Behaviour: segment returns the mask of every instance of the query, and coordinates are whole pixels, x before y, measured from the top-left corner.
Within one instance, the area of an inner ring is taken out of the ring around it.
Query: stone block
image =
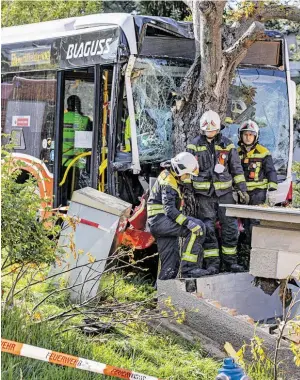
[[[295,252],[300,251],[300,234],[299,230],[293,229],[286,229],[273,227],[259,226],[254,226],[252,234],[252,248],[260,248],[273,249],[285,251]]]
[[[276,278],[281,279],[285,278],[293,273],[293,277],[298,278],[299,278],[300,266],[300,244],[297,252],[289,252],[279,251],[278,253]]]
[[[252,247],[250,261],[250,273],[254,276],[277,279],[283,279],[292,274],[293,271],[298,264],[300,264],[300,234],[298,229],[288,229],[263,226],[254,226],[252,234]]]
[[[278,250],[261,248],[251,248],[250,263],[249,273],[254,276],[275,279],[277,274]]]

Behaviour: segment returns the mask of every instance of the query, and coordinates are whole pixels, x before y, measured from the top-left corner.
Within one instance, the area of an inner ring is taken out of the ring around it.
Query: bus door
[[[93,187],[102,191],[106,191],[107,143],[108,120],[112,70],[103,68],[99,65],[89,68],[64,71],[58,73],[57,88],[57,114],[56,143],[58,148],[55,152],[57,156],[56,158],[54,191],[55,195],[54,203],[55,207],[68,205],[71,200],[73,192],[84,187]]]

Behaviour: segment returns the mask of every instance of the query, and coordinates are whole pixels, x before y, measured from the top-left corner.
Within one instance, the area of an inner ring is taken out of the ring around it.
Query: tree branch
[[[239,59],[241,60],[251,45],[260,37],[264,36],[264,25],[256,21],[251,24],[251,25],[243,35],[230,47],[223,51],[224,56],[230,61],[235,61]]]
[[[289,6],[278,3],[268,1],[270,2],[255,1],[253,11],[248,15],[244,15],[237,21],[230,25],[223,24],[223,49],[229,48],[231,44],[232,46],[232,41],[236,41],[242,37],[255,21],[264,22],[273,19],[286,19],[291,21],[300,22],[300,7],[294,6]]]
[[[300,7],[298,6],[289,6],[278,3],[272,2],[268,2],[270,3],[265,2],[263,7],[261,7],[261,6],[257,8],[257,12],[254,16],[256,20],[258,20],[262,22],[272,19],[284,19],[297,22],[300,22]]]

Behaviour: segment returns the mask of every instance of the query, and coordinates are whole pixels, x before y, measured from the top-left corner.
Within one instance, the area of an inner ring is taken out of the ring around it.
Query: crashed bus
[[[2,51],[1,56],[2,78],[2,132],[9,135],[14,147],[13,157],[24,162],[19,180],[24,181],[31,175],[39,179],[38,184],[41,197],[50,199],[52,208],[68,205],[75,190],[88,186],[121,198],[137,206],[143,193],[148,189],[151,177],[156,177],[160,170],[160,162],[169,159],[173,153],[172,94],[177,93],[187,71],[193,62],[195,51],[192,24],[159,17],[137,16],[126,14],[99,14],[7,28],[2,29]],[[277,204],[291,199],[291,173],[293,142],[293,114],[295,106],[295,86],[290,77],[287,47],[283,37],[279,32],[266,32],[266,38],[254,43],[238,68],[230,89],[226,122],[222,133],[237,143],[237,130],[241,122],[250,118],[258,123],[261,129],[260,142],[272,152],[278,176],[279,186],[276,196]],[[64,118],[68,108],[68,99],[74,95],[81,100],[81,114],[89,118],[89,128],[75,131],[74,148],[77,152],[67,166],[63,166],[64,146]],[[139,239],[137,247],[144,248],[154,241]],[[79,161],[83,162],[84,168],[77,176],[75,168]],[[133,224],[137,229],[144,230],[141,222]],[[130,136],[127,128],[130,122]]]

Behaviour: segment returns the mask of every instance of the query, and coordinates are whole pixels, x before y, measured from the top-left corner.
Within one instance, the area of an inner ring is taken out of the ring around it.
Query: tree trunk
[[[226,69],[225,61],[222,52],[222,39],[221,32],[223,11],[225,2],[203,1],[205,2],[194,1],[192,5],[196,51],[195,61],[186,76],[181,89],[183,100],[181,107],[174,112],[174,119],[175,153],[185,150],[187,142],[199,134],[199,121],[203,112],[209,109],[212,109],[224,116],[226,109],[226,102],[223,97],[227,97],[229,78],[220,81],[220,76],[224,76]]]
[[[180,110],[175,111],[174,116],[174,134],[175,138],[174,145],[176,154],[186,149],[186,145],[195,137],[200,134],[200,119],[202,114],[209,109],[216,111],[220,116],[221,120],[225,118],[226,113],[228,93],[229,86],[235,70],[236,65],[231,65],[222,69],[224,72],[217,82],[212,75],[205,78],[209,83],[214,83],[214,88],[207,88],[206,84],[199,85],[201,78],[200,70],[201,72],[201,63],[196,63],[190,70],[189,76],[185,81],[195,82],[190,91],[190,96],[185,98],[184,104]],[[187,93],[183,91],[184,96]]]
[[[223,13],[226,1],[212,1],[196,0],[188,3],[192,10],[193,16],[196,51],[195,61],[185,77],[181,90],[182,100],[174,112],[174,142],[175,154],[185,150],[187,143],[200,133],[199,123],[202,113],[210,109],[220,114],[221,121],[225,119],[226,114],[228,93],[229,87],[237,66],[245,56],[248,49],[258,36],[263,34],[263,25],[252,21],[246,32],[241,28],[242,32],[238,38],[230,32],[230,28],[223,27]],[[222,40],[233,40],[235,41],[229,49],[225,46],[222,50]]]

